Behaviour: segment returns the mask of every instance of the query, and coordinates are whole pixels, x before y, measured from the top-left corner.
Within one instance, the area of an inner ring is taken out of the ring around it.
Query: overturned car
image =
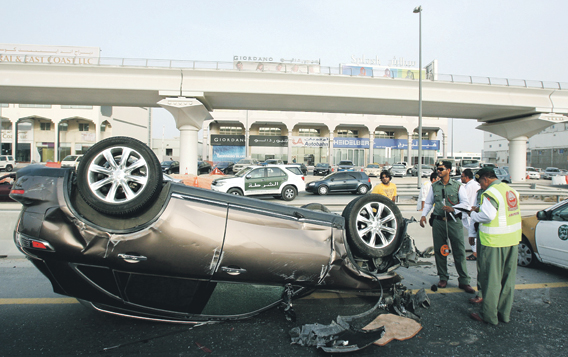
[[[415,252],[406,231],[406,223],[397,207],[390,200],[378,195],[363,195],[350,202],[341,215],[333,214],[318,203],[299,208],[187,186],[163,180],[159,161],[146,145],[132,138],[114,137],[95,144],[84,156],[76,171],[31,165],[19,171],[10,196],[24,205],[14,235],[16,245],[51,282],[56,293],[74,297],[96,310],[113,314],[152,320],[176,322],[194,322],[245,318],[281,304],[290,313],[291,300],[319,289],[374,293],[385,301],[398,301],[394,291],[400,288],[401,277],[392,271]]]

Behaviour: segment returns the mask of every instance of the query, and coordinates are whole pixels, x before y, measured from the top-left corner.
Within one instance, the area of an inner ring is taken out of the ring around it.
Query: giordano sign
[[[84,65],[97,64],[99,57],[99,47],[54,46],[26,45],[12,44],[0,44],[0,62],[21,63],[65,64]]]

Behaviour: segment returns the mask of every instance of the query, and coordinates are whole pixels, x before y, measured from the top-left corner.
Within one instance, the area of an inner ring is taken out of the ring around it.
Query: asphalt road
[[[295,302],[295,310],[299,319],[294,323],[288,322],[279,309],[273,309],[247,320],[226,322],[196,327],[185,325],[147,322],[107,315],[88,310],[73,299],[53,293],[49,281],[23,257],[17,253],[0,259],[0,356],[143,355],[192,356],[212,354],[220,356],[320,356],[325,354],[313,348],[290,345],[289,329],[308,323],[328,324],[339,315],[350,315],[362,312],[371,307],[376,300],[351,294],[317,293]],[[427,258],[419,265],[396,270],[404,278],[403,283],[411,290],[426,289],[431,300],[431,308],[418,311],[422,318],[422,330],[414,337],[405,341],[393,341],[383,347],[373,346],[353,354],[360,356],[380,355],[387,356],[511,356],[524,355],[553,356],[567,355],[565,333],[568,329],[568,271],[552,267],[519,268],[511,322],[494,327],[469,319],[468,314],[479,309],[467,302],[471,295],[457,289],[457,275],[453,266],[449,268],[451,276],[448,288],[432,292],[429,288],[438,281],[432,257]],[[12,243],[11,237],[18,210],[17,204],[0,204],[0,250]],[[420,250],[431,245],[431,231],[413,223],[408,229]],[[331,205],[333,211],[342,211],[341,201],[355,196],[343,195],[321,197],[310,195],[304,199]],[[413,203],[399,205],[405,217],[418,216]],[[522,204],[523,214],[535,212],[543,206],[533,202]],[[475,262],[468,262],[468,270],[475,279]]]

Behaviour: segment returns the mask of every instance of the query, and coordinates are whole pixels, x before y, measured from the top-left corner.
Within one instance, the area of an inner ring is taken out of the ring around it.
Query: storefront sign
[[[333,144],[334,148],[369,148],[369,144],[370,142],[369,138],[351,138],[338,137],[334,138]]]
[[[390,148],[397,149],[408,149],[408,139],[395,139],[375,138],[373,148],[376,149]],[[439,150],[440,144],[440,140],[422,140],[422,150]],[[412,143],[412,150],[418,150],[418,140],[413,138]]]
[[[296,147],[329,147],[329,138],[327,137],[308,137],[298,136],[295,136],[291,137],[292,142],[291,146]]]
[[[288,147],[288,136],[271,136],[249,135],[249,146],[254,146],[277,147]]]
[[[212,162],[230,161],[236,163],[241,159],[245,158],[246,154],[246,148],[243,146],[214,146],[212,149]]]
[[[55,46],[43,45],[2,44],[0,44],[0,62],[25,63],[67,64],[82,65],[90,65],[98,63],[100,51],[98,47]]]
[[[12,135],[12,130],[2,130],[2,136],[1,134],[2,140],[2,142],[12,142],[13,134]],[[18,141],[27,141],[28,139],[29,131],[27,130],[19,130],[18,133]]]
[[[211,145],[214,146],[245,146],[245,141],[246,143],[245,136],[243,135],[224,135],[212,134],[211,137]]]

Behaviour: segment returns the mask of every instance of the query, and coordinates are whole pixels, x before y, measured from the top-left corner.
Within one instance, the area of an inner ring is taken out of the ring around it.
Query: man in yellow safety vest
[[[513,303],[518,253],[518,245],[522,236],[520,204],[518,193],[506,184],[497,179],[496,175],[492,168],[483,168],[476,173],[475,177],[484,191],[480,198],[480,206],[472,208],[470,215],[473,222],[479,223],[479,239],[482,246],[481,255],[481,262],[478,278],[483,295],[481,314],[472,313],[471,317],[478,321],[483,321],[495,325],[500,321],[506,323],[510,321],[510,314]]]

